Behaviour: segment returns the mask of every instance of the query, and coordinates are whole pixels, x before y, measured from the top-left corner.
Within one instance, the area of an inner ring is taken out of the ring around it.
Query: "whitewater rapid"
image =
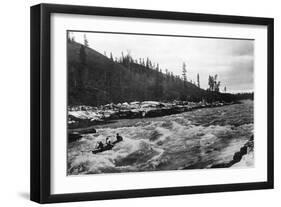
[[[96,127],[97,133],[86,134],[79,140],[68,144],[67,165],[67,175],[87,174],[129,172],[164,170],[196,169],[209,168],[211,165],[231,160],[235,152],[239,151],[240,147],[244,145],[253,134],[254,130],[253,117],[253,101],[246,101],[241,104],[232,105],[214,108],[205,108],[179,114],[162,117],[137,119],[119,120],[114,123],[98,126]],[[91,151],[96,145],[97,141],[104,141],[108,136],[113,142],[118,132],[125,140],[116,144],[112,150],[106,151],[96,154],[92,154]]]

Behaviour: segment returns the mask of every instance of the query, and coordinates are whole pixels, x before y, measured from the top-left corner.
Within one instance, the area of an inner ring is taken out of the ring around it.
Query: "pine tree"
[[[197,85],[200,89],[200,81],[199,72],[197,75]]]
[[[208,90],[211,91],[219,92],[220,90],[220,86],[221,82],[216,80],[218,79],[218,77],[217,73],[215,76],[213,76],[209,75],[208,82],[209,87]]]
[[[67,34],[67,41],[70,42],[71,42],[71,39],[69,31]]]
[[[218,92],[220,91],[220,86],[221,82],[219,80],[217,83],[216,81],[215,87],[215,91]]]
[[[84,35],[84,46],[89,47],[89,44],[85,33]]]
[[[187,74],[186,76],[187,71],[186,68],[186,64],[187,63],[183,62],[182,69],[182,73],[184,84],[186,83],[187,79]]]
[[[156,71],[159,72],[160,71],[159,68],[159,64],[157,62],[156,67]]]
[[[214,80],[213,76],[209,75],[208,79],[208,83],[209,87],[208,89],[209,91],[213,91],[214,87]]]

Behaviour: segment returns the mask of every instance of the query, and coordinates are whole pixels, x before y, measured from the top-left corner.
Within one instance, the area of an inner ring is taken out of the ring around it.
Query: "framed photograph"
[[[61,202],[188,194],[273,188],[273,19],[267,18],[217,15],[144,10],[44,4],[31,7],[31,200],[41,203]]]

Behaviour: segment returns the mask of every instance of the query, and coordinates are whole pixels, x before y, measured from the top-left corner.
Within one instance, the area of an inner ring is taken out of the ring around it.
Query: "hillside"
[[[162,73],[161,70],[144,66],[128,56],[124,57],[122,62],[109,58],[90,48],[73,41],[68,41],[67,49],[68,71],[68,105],[87,105],[96,106],[104,104],[137,101],[146,101],[144,100],[159,101],[186,100],[191,101],[199,101],[203,98],[208,99],[229,99],[232,95],[208,92],[189,82],[185,82],[178,77]]]

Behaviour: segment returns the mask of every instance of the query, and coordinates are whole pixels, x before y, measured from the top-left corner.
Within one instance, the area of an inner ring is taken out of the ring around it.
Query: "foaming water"
[[[97,127],[97,133],[84,135],[80,140],[69,144],[68,149],[68,175],[87,174],[128,172],[166,170],[174,170],[186,168],[196,169],[207,168],[214,164],[231,160],[234,154],[253,134],[254,127],[253,122],[253,101],[248,101],[241,104],[232,105],[215,108],[207,108],[179,114],[155,118],[148,118],[132,120],[122,120],[118,121],[112,125],[110,124]],[[104,141],[108,137],[114,142],[116,133],[122,134],[124,140],[116,144],[113,149],[96,154],[92,154],[91,149],[95,148],[98,141]]]

